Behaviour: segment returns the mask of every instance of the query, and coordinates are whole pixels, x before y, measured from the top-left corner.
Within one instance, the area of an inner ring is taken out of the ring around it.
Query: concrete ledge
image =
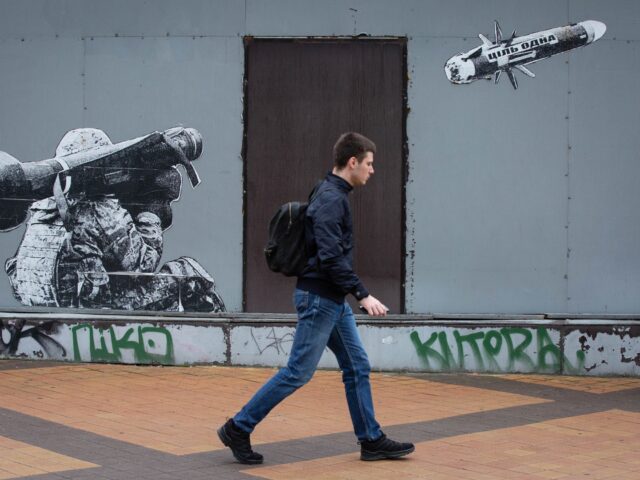
[[[632,315],[541,314],[531,315],[434,314],[430,315],[395,315],[384,318],[373,318],[361,315],[356,316],[359,330],[374,369],[426,372],[509,372],[590,375],[625,375],[640,376],[640,316]],[[137,312],[133,314],[103,310],[67,310],[54,313],[36,309],[6,309],[0,313],[0,357],[96,362],[179,365],[208,364],[270,366],[285,365],[294,336],[296,316],[291,314],[253,314],[235,313],[213,314]],[[320,368],[338,368],[334,356],[327,349],[320,362]]]
[[[5,307],[0,312],[0,319],[9,318],[28,318],[75,319],[79,318],[94,319],[102,318],[134,320],[146,319],[150,317],[158,321],[169,319],[191,321],[213,321],[221,319],[227,321],[295,322],[297,316],[292,313],[255,313],[233,312],[216,313],[182,312],[165,312],[145,311],[125,312],[117,310],[101,309],[78,309],[56,308],[54,313],[50,308],[40,307]],[[512,321],[547,320],[619,320],[640,321],[640,314],[606,314],[572,313],[507,314],[497,314],[469,313],[460,314],[444,313],[431,313],[427,314],[399,314],[389,315],[381,319],[372,318],[365,315],[355,315],[358,320],[412,323],[428,320],[445,321],[456,321],[475,320],[483,322],[488,322],[504,320]]]

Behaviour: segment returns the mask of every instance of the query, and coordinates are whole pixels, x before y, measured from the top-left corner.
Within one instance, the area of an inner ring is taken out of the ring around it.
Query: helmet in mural
[[[55,156],[62,157],[95,148],[112,145],[113,144],[107,135],[102,130],[91,128],[72,129],[64,135],[56,149]]]

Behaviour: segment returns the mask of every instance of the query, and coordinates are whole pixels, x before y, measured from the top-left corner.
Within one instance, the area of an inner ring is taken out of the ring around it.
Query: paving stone
[[[339,372],[319,371],[311,382],[279,405],[251,436],[255,449],[265,455],[265,464],[251,467],[237,463],[216,436],[215,429],[246,402],[257,388],[274,373],[274,369],[202,366],[190,368],[119,365],[85,365],[11,360],[0,362],[0,478],[7,478],[2,469],[3,458],[11,458],[8,445],[14,446],[14,478],[38,480],[79,480],[260,479],[400,479],[407,478],[495,480],[506,479],[640,478],[640,379],[568,377],[525,375],[371,374],[377,416],[389,437],[416,442],[416,452],[403,461],[362,462],[349,418]],[[38,449],[39,455],[22,455],[14,445],[22,441],[26,449]],[[76,468],[84,462],[96,464],[96,468]],[[28,472],[47,470],[51,473],[26,476]]]

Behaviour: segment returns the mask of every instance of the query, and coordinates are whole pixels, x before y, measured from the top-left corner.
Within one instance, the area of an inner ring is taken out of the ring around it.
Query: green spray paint
[[[502,336],[499,331],[491,330],[485,334],[482,343],[483,348],[489,363],[488,369],[498,371],[500,370],[498,359],[495,358],[501,351],[503,340]]]
[[[484,336],[484,332],[476,332],[462,336],[456,329],[453,333],[455,339],[458,352],[458,365],[462,366],[465,364],[464,351],[464,343],[468,343],[472,351],[474,359],[480,370],[485,370],[484,366],[484,362],[477,342],[482,340]]]
[[[475,330],[470,333],[464,333],[455,329],[446,331],[432,332],[426,342],[422,342],[417,331],[411,332],[410,338],[422,363],[428,370],[439,371],[451,371],[470,370],[499,372],[508,371],[531,371],[541,373],[561,373],[562,369],[570,373],[578,373],[584,370],[585,353],[581,350],[575,351],[575,360],[573,364],[552,340],[546,328],[542,327],[531,329],[512,327],[499,329]],[[537,353],[534,357],[526,350],[533,344],[534,334],[536,339]],[[450,342],[448,333],[452,335],[454,341]],[[454,345],[455,355],[450,345]]]
[[[428,340],[424,343],[422,343],[417,332],[413,331],[410,335],[412,341],[420,358],[421,358],[427,368],[431,370],[455,370],[455,360],[448,343],[447,337],[445,332],[433,332]],[[439,340],[440,348],[441,353],[432,346],[436,340]],[[434,367],[430,364],[431,360],[438,361],[438,366]]]
[[[165,327],[145,327],[141,326],[128,328],[122,336],[118,337],[113,326],[106,329],[96,328],[89,324],[81,324],[72,328],[74,356],[75,361],[82,361],[78,332],[87,332],[89,340],[89,361],[102,362],[122,362],[122,350],[129,350],[133,352],[134,358],[137,363],[167,364],[174,364],[174,351],[171,333]],[[156,349],[156,342],[151,338],[146,338],[152,335],[162,335],[166,341],[164,351],[159,353],[149,351]],[[106,337],[109,337],[111,349],[107,345]],[[99,334],[99,345],[96,345],[96,338]]]
[[[561,350],[553,343],[546,330],[538,327],[537,343],[538,355],[538,364],[540,368],[544,370],[561,371],[563,361],[565,370],[570,373],[576,373],[584,367],[585,353],[581,350],[576,351],[576,366],[572,365],[568,358],[562,355]],[[550,363],[546,362],[550,356]]]
[[[534,362],[525,351],[532,341],[532,334],[530,330],[523,328],[502,328],[499,333],[504,337],[507,344],[508,351],[507,352],[508,364],[507,371],[513,371],[517,362],[518,363],[523,364],[528,371],[536,371],[536,366]],[[522,336],[521,342],[514,348],[514,344],[513,337],[518,335]]]

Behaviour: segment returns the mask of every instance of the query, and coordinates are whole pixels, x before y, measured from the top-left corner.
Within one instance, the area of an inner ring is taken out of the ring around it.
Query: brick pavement
[[[253,434],[253,444],[266,457],[265,465],[250,467],[236,463],[216,437],[215,428],[238,409],[275,370],[269,369],[209,366],[193,367],[149,367],[0,360],[0,480],[17,478],[46,480],[75,479],[275,479],[498,479],[640,479],[640,378],[598,378],[522,375],[372,374],[376,413],[387,434],[416,443],[416,452],[403,460],[376,462],[360,462],[338,371],[319,371],[310,383],[278,406]]]

